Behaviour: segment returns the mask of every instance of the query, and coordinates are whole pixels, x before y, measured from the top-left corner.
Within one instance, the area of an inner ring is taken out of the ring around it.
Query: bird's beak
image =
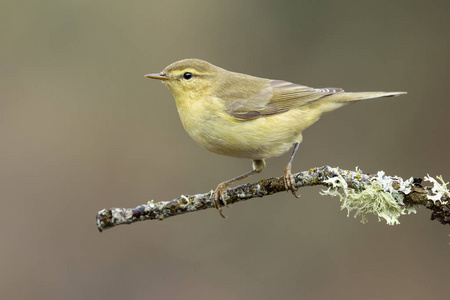
[[[163,81],[171,79],[164,73],[162,72],[160,73],[154,73],[145,75],[145,77],[154,79],[163,80]]]

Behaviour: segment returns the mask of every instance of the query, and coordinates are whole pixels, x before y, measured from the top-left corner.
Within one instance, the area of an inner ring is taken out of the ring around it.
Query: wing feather
[[[329,88],[317,89],[288,82],[279,80],[270,80],[266,88],[261,92],[248,99],[236,99],[228,102],[226,106],[228,113],[239,119],[245,120],[249,120],[286,112],[292,109],[307,105],[319,100],[331,94],[345,92],[339,88]]]

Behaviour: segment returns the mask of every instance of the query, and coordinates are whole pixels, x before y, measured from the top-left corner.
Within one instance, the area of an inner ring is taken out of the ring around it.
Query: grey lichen
[[[427,198],[437,204],[437,200],[438,201],[442,204],[447,204],[448,202],[449,201],[444,201],[441,199],[449,199],[450,197],[450,193],[447,187],[448,181],[447,183],[443,180],[442,175],[435,177],[441,181],[441,183],[440,183],[435,179],[431,177],[430,177],[428,173],[424,178],[425,181],[431,182],[434,185],[431,189],[433,195],[428,195]]]

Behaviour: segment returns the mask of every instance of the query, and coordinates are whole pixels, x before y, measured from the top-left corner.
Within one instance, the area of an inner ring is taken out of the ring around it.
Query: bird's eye
[[[193,74],[189,72],[186,72],[183,74],[183,78],[187,80],[191,79],[193,76]]]

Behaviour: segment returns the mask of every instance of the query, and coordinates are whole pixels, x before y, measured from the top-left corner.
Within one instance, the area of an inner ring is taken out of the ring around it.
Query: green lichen
[[[367,223],[367,215],[372,214],[376,215],[379,221],[382,219],[386,220],[387,224],[392,225],[399,224],[398,218],[405,213],[405,209],[392,194],[384,189],[385,182],[376,178],[368,183],[367,184],[364,189],[358,190],[348,187],[348,185],[344,178],[340,175],[324,181],[331,185],[328,189],[321,192],[322,195],[339,196],[341,203],[341,209],[347,209],[349,217],[351,211],[355,211],[354,218],[361,216],[362,222]],[[386,181],[386,179],[382,173],[379,177]],[[343,189],[343,193],[339,192],[339,189]],[[388,179],[392,181],[392,177]]]

